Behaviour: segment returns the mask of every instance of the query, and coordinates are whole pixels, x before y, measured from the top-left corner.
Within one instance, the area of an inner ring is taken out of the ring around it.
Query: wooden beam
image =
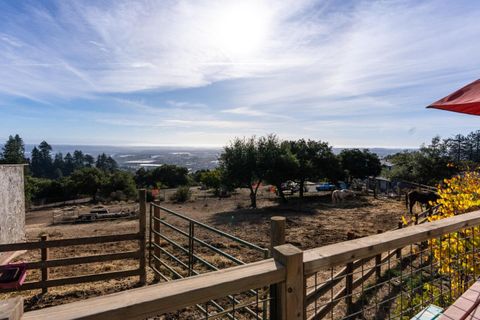
[[[397,230],[389,231],[382,234],[375,235],[304,251],[304,269],[305,275],[309,275],[326,268],[332,267],[359,259],[371,257],[383,252],[393,250],[411,244],[424,241],[466,228],[480,225],[480,211],[472,212],[436,221],[424,224],[417,225]]]
[[[44,262],[40,261],[34,262],[27,262],[26,265],[27,269],[35,269],[42,268],[43,264],[47,267],[56,267],[74,265],[80,264],[101,262],[110,261],[129,259],[137,259],[141,256],[139,251],[129,251],[127,252],[107,254],[87,256],[49,260]]]
[[[175,281],[148,286],[85,300],[25,313],[23,320],[51,320],[80,319],[84,320],[105,319],[144,319],[150,316],[155,316],[167,313],[210,300],[220,298],[232,294],[246,291],[253,288],[258,288],[285,281],[285,267],[271,259],[262,261],[209,273]]]
[[[21,320],[23,315],[23,298],[21,297],[15,297],[17,298],[13,298],[5,300],[0,300],[0,320]]]
[[[18,288],[4,289],[0,289],[0,293],[31,290],[38,289],[42,289],[50,287],[62,286],[66,285],[70,285],[89,282],[101,281],[119,278],[123,278],[133,276],[137,276],[141,273],[139,269],[135,269],[133,270],[119,271],[102,273],[96,274],[65,278],[54,279],[43,281],[27,282]]]
[[[71,246],[78,245],[93,244],[114,242],[123,241],[137,240],[141,237],[139,233],[128,233],[130,234],[108,235],[99,236],[76,238],[64,239],[48,240],[44,242],[40,241],[27,242],[23,243],[0,244],[0,252],[5,252],[21,250],[27,250],[40,249],[46,247],[50,248],[57,247]]]

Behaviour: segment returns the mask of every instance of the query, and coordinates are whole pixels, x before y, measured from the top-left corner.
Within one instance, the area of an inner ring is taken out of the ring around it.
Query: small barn
[[[6,244],[10,243],[21,242],[25,240],[25,206],[24,183],[24,165],[0,165],[0,244]],[[8,258],[6,253],[2,254],[0,252],[0,263]]]

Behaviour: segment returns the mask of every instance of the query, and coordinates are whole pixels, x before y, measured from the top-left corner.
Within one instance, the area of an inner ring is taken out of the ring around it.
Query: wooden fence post
[[[290,244],[286,244],[275,247],[273,251],[273,256],[275,260],[283,265],[286,269],[286,276],[285,281],[279,284],[279,295],[276,297],[279,314],[278,313],[274,319],[289,320],[303,320],[305,317],[305,310],[304,301],[306,292],[305,291],[305,285],[303,265],[303,251],[296,247]]]
[[[353,275],[354,267],[353,262],[349,262],[351,263],[347,263],[346,267],[345,286],[345,293],[346,313],[347,317],[351,316],[353,304]],[[347,240],[351,240],[354,238],[354,234],[348,231],[347,236]]]
[[[41,272],[42,290],[42,294],[46,294],[48,292],[48,288],[45,284],[46,281],[48,281],[49,275],[49,271],[47,266],[46,265],[47,260],[48,262],[49,256],[49,251],[46,245],[46,241],[48,240],[48,236],[46,235],[42,235],[41,238],[42,245],[41,252],[41,259],[42,263]]]
[[[273,216],[272,218],[271,216],[271,224],[270,245],[270,249],[273,254],[273,248],[277,246],[285,244],[286,217],[277,216]]]
[[[270,222],[270,254],[273,255],[274,248],[281,245],[285,244],[286,217],[278,216],[272,216]],[[270,319],[277,319],[280,314],[281,310],[280,311],[281,306],[278,302],[277,298],[280,294],[280,286],[275,284],[270,286],[270,295],[272,299],[270,303]]]
[[[375,256],[375,270],[376,280],[378,281],[381,277],[381,267],[382,255],[381,253]],[[377,230],[377,234],[380,234],[384,231],[380,230]]]
[[[159,260],[160,258],[160,235],[159,237],[160,229],[160,223],[159,221],[161,217],[160,212],[160,208],[156,206],[154,206],[153,211],[154,217],[153,221],[154,239],[154,246],[153,244],[154,250],[154,268],[156,269],[154,273],[155,277],[155,280],[159,281],[161,278],[159,274],[158,273],[160,270],[161,265]],[[156,205],[160,205],[160,200],[159,202],[158,200],[154,202]]]
[[[139,241],[140,257],[139,266],[140,272],[139,281],[141,285],[146,285],[146,254],[145,256],[146,246],[145,240],[146,232],[146,189],[140,189],[138,194],[139,196]]]

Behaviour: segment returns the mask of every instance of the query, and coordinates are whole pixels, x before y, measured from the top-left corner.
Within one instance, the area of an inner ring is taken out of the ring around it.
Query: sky
[[[28,144],[45,140],[53,144],[222,146],[237,137],[274,133],[283,139],[305,138],[326,141],[337,147],[417,147],[437,135],[444,137],[480,129],[480,118],[424,108],[429,104],[480,77],[480,1],[311,1],[307,0],[177,1],[27,1],[5,0],[0,3],[0,140],[18,132]]]

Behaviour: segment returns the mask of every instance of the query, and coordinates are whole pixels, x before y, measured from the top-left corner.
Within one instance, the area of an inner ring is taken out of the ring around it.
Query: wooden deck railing
[[[323,292],[327,292],[329,288],[318,286],[313,291],[305,292],[307,278],[327,268],[348,267],[339,271],[340,275],[345,276],[354,268],[367,261],[376,260],[376,264],[361,274],[371,276],[380,272],[378,263],[398,254],[402,255],[401,248],[417,244],[455,232],[480,225],[480,211],[477,211],[437,221],[408,227],[388,232],[304,251],[287,244],[275,247],[274,258],[254,263],[200,275],[185,279],[140,288],[50,308],[25,313],[23,319],[112,319],[116,318],[129,319],[143,319],[177,310],[209,300],[220,299],[229,295],[265,286],[274,285],[274,299],[276,316],[270,319],[321,319],[320,309],[315,308],[313,314],[306,312],[305,306],[311,303]],[[354,288],[346,286],[345,291],[350,293]]]

